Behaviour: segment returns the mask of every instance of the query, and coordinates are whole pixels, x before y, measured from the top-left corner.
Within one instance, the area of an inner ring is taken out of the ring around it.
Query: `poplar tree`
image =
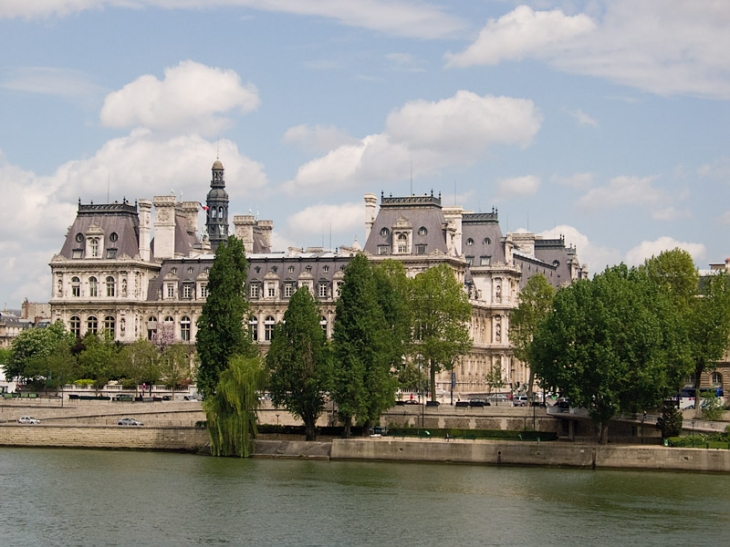
[[[269,389],[273,404],[278,407],[283,406],[292,414],[301,418],[305,425],[306,440],[316,440],[316,421],[325,409],[326,393],[329,387],[330,373],[329,359],[326,336],[320,324],[320,308],[307,287],[300,287],[291,298],[283,322],[275,325],[271,344],[265,360],[270,373]]]
[[[471,317],[471,306],[461,284],[457,280],[451,268],[445,264],[441,264],[417,275],[414,280],[411,299],[413,308],[414,338],[413,354],[416,362],[428,371],[432,401],[436,399],[436,374],[444,370],[452,371],[459,356],[468,352],[471,348],[472,344],[469,332],[469,324]]]
[[[334,354],[332,395],[338,406],[340,416],[345,425],[345,436],[349,436],[353,417],[366,429],[378,420],[382,412],[393,405],[397,382],[391,373],[391,352],[386,319],[376,297],[376,288],[372,268],[365,256],[359,253],[344,270],[344,281],[336,307],[336,316],[333,335]]]
[[[226,242],[221,242],[216,251],[215,259],[209,273],[208,286],[208,295],[197,323],[198,328],[196,346],[200,362],[197,377],[198,391],[204,398],[215,393],[221,373],[228,367],[229,359],[235,355],[251,357],[256,353],[247,331],[244,327],[244,320],[247,316],[249,307],[245,295],[248,266],[242,241],[234,236],[230,236]]]

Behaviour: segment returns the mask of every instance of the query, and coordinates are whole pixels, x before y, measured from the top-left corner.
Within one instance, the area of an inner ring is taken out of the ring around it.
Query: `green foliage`
[[[518,305],[510,314],[509,338],[513,346],[514,357],[523,362],[529,364],[529,353],[535,331],[540,323],[545,320],[551,311],[555,290],[549,283],[543,274],[531,276],[524,288],[520,291]],[[534,369],[530,365],[530,373],[528,381],[528,398],[532,395],[534,380]]]
[[[364,426],[377,421],[382,412],[392,406],[396,387],[396,380],[391,374],[394,351],[392,334],[376,295],[377,291],[373,269],[364,255],[358,254],[345,269],[344,281],[336,307],[336,316],[333,335],[334,353],[332,395],[337,404],[348,436],[353,416]]]
[[[182,343],[175,343],[166,347],[160,356],[160,365],[159,369],[161,378],[165,381],[166,386],[174,390],[182,388],[187,382],[191,375],[190,358],[189,354],[190,348],[186,345]]]
[[[214,262],[210,271],[208,283],[209,294],[197,323],[198,330],[196,345],[200,362],[197,379],[198,390],[204,398],[214,394],[220,375],[233,355],[255,356],[256,351],[244,326],[244,320],[247,316],[249,307],[245,295],[246,287],[247,265],[243,243],[236,237],[230,236],[227,241],[220,244],[217,249]]]
[[[291,298],[283,322],[275,326],[270,348],[265,359],[270,373],[269,389],[274,406],[282,406],[305,423],[306,440],[316,440],[316,421],[325,408],[325,392],[328,391],[331,372],[326,336],[320,325],[320,312],[319,307],[307,287],[300,287]]]
[[[469,332],[469,322],[471,318],[471,306],[461,284],[457,280],[452,270],[445,264],[441,264],[417,275],[413,282],[411,296],[415,339],[412,352],[416,363],[429,371],[431,396],[434,400],[436,396],[435,378],[437,373],[443,370],[452,370],[459,356],[470,351],[472,343]]]
[[[724,411],[721,401],[714,390],[709,390],[701,393],[701,398],[700,405],[702,417],[706,420],[713,421],[721,419]]]
[[[46,328],[32,328],[24,330],[12,341],[9,357],[4,366],[5,377],[9,379],[17,377],[28,378],[36,378],[39,374],[39,359],[43,360],[64,345],[70,347],[74,342],[74,338],[65,328],[62,322],[58,321]],[[35,358],[36,361],[30,370],[25,370]],[[45,377],[45,370],[40,375]]]
[[[588,409],[591,417],[602,426],[601,441],[606,442],[606,424],[617,412],[637,412],[647,408],[656,408],[673,390],[673,384],[688,368],[687,339],[667,292],[651,281],[645,269],[629,269],[623,264],[605,270],[591,280],[578,280],[555,295],[553,311],[547,319],[538,326],[530,352],[530,360],[545,385],[571,399],[571,404]]]
[[[135,387],[144,383],[151,384],[156,383],[160,376],[159,365],[160,354],[155,344],[147,340],[140,339],[131,344],[124,347],[121,352],[117,361],[118,365],[116,371],[116,376],[123,379],[123,385],[132,385],[129,387]]]
[[[100,389],[107,384],[110,379],[115,376],[119,366],[120,360],[120,353],[121,347],[109,338],[89,333],[83,339],[85,349],[78,355],[79,371],[79,376],[83,378],[94,378],[94,388]]]
[[[266,382],[266,372],[259,357],[249,357],[234,354],[228,363],[228,368],[221,373],[219,382],[212,394],[201,403],[207,419],[207,426],[211,441],[211,451],[214,456],[230,456],[249,457],[252,446],[252,442],[256,435],[256,412],[259,405],[258,392],[263,389]]]
[[[505,385],[505,381],[503,377],[501,367],[497,365],[493,365],[488,372],[486,377],[486,381],[490,388],[490,392],[492,388],[493,389],[501,390]]]
[[[680,435],[682,430],[683,418],[682,414],[673,401],[668,400],[663,402],[662,410],[662,414],[657,421],[657,428],[660,429],[663,439]]]

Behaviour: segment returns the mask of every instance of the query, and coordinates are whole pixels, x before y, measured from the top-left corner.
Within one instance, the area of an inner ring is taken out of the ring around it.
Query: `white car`
[[[18,419],[18,423],[23,424],[40,424],[42,420],[29,416],[23,416]]]
[[[136,420],[132,418],[123,418],[118,421],[118,425],[121,426],[143,426],[143,423]]]

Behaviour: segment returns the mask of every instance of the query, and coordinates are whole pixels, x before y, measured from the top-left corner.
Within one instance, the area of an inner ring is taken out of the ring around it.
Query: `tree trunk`
[[[351,429],[351,416],[347,415],[348,416],[343,416],[341,417],[344,424],[344,428],[343,435],[346,439],[350,437]]]
[[[608,441],[608,423],[606,422],[601,422],[600,425],[599,443],[603,445],[606,445]]]
[[[436,374],[435,367],[433,361],[430,364],[430,382],[431,400],[434,401],[436,400],[436,382],[435,378]]]
[[[310,417],[305,420],[305,435],[306,441],[316,441],[316,421]]]

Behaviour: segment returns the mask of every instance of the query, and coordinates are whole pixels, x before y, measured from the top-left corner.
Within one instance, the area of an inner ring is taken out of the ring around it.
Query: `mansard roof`
[[[68,259],[73,258],[74,249],[85,249],[86,234],[96,232],[104,235],[104,249],[117,249],[117,257],[124,255],[135,258],[139,253],[139,220],[137,207],[124,200],[122,203],[100,204],[78,204],[77,216],[67,233],[60,255]],[[105,257],[106,253],[99,256]],[[112,237],[112,233],[117,235]]]
[[[462,218],[462,255],[467,256],[479,257],[486,256],[491,257],[491,264],[504,263],[505,259],[504,249],[502,241],[503,237],[499,224],[497,210],[493,209],[491,213],[463,213]],[[478,260],[473,264],[479,264]]]

